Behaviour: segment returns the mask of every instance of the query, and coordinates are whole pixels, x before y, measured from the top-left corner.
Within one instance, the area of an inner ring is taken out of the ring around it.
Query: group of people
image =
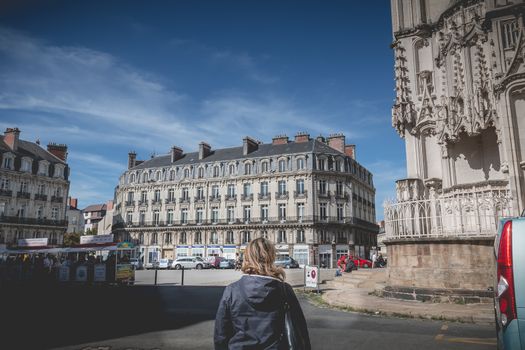
[[[111,253],[105,261],[102,256],[98,255],[83,253],[72,253],[65,255],[59,256],[52,254],[40,254],[25,254],[7,255],[0,258],[0,286],[5,286],[15,284],[45,284],[54,283],[59,281],[59,271],[63,266],[68,267],[69,272],[68,281],[75,281],[75,275],[77,267],[82,266],[86,266],[88,282],[93,281],[94,269],[94,265],[99,264],[105,264],[108,279],[115,275],[115,256]]]

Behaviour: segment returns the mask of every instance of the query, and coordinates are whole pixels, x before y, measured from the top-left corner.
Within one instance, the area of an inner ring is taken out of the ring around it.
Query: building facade
[[[346,144],[344,135],[339,134],[313,139],[304,133],[299,133],[292,142],[285,136],[275,137],[270,144],[263,144],[248,137],[244,138],[242,146],[215,150],[205,143],[200,143],[198,152],[186,153],[174,146],[169,154],[155,157],[145,161],[138,161],[134,153],[129,154],[128,169],[120,178],[116,193],[114,234],[121,240],[131,239],[140,245],[147,260],[156,254],[169,258],[191,255],[204,256],[217,255],[232,258],[241,253],[251,239],[262,236],[276,243],[279,254],[293,256],[302,264],[323,264],[331,267],[336,258],[351,251],[358,255],[366,256],[370,247],[375,245],[375,191],[371,174],[354,159],[355,146]]]
[[[392,111],[392,125],[406,142],[407,178],[397,181],[397,200],[385,205],[386,234],[389,247],[389,279],[394,285],[452,289],[485,290],[492,285],[493,258],[492,245],[499,217],[519,214],[525,207],[525,40],[524,22],[525,4],[523,0],[458,0],[452,1],[430,0],[391,0],[394,38],[392,46],[395,56],[396,99]]]
[[[97,234],[100,235],[105,235],[110,234],[112,233],[112,229],[114,214],[114,205],[112,200],[110,200],[106,202],[106,210],[105,214],[102,218],[97,224]]]
[[[66,214],[68,225],[66,233],[76,233],[80,234],[84,233],[84,217],[82,211],[78,207],[78,202],[77,198],[73,198],[69,197],[68,200],[68,206]]]
[[[90,205],[82,210],[83,215],[84,219],[84,232],[85,234],[88,230],[98,232],[98,226],[99,222],[103,219],[106,214],[107,210],[106,204],[94,204]]]
[[[48,238],[48,244],[57,245],[62,243],[63,236],[67,228],[66,212],[69,187],[69,168],[66,162],[67,158],[67,146],[50,143],[45,150],[37,143],[26,141],[19,138],[20,132],[19,128],[8,128],[0,139],[1,164],[0,169],[0,243],[9,246],[16,246],[19,239],[30,238]]]

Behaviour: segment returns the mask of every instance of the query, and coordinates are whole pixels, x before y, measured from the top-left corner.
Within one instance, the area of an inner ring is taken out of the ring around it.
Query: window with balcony
[[[320,220],[324,220],[323,221],[327,220],[327,204],[325,203],[320,203],[319,206],[319,214]]]
[[[224,243],[229,244],[234,244],[234,235],[233,231],[227,231],[226,236],[226,242]]]
[[[189,188],[185,187],[182,190],[182,199],[185,200],[189,200]]]
[[[187,208],[183,208],[182,210],[181,208],[181,223],[183,224],[187,224],[188,222],[188,210]]]
[[[158,243],[158,236],[156,232],[153,232],[151,235],[151,239],[150,243],[153,245],[159,244]]]
[[[251,183],[244,183],[243,186],[243,194],[245,198],[248,198],[251,194]]]
[[[172,203],[173,202],[175,201],[175,190],[172,188],[171,187],[168,191],[168,202]]]
[[[0,182],[0,189],[3,190],[9,190],[10,188],[10,183],[9,179],[5,178],[2,178]]]
[[[28,191],[28,183],[24,181],[23,180],[20,184],[20,192],[23,193],[27,193]]]
[[[131,225],[133,221],[133,212],[129,211],[126,214],[126,223],[129,225]]]
[[[251,206],[244,206],[243,209],[243,220],[246,224],[246,222],[250,222],[251,218]]]
[[[343,204],[337,204],[336,210],[337,214],[337,220],[340,221],[344,220],[344,208]]]
[[[233,206],[228,206],[227,209],[227,218],[228,222],[234,222],[235,220],[235,207]]]
[[[245,244],[249,243],[251,239],[251,233],[248,231],[244,231],[242,235],[243,239],[242,238],[242,243]]]
[[[228,184],[227,190],[228,196],[228,197],[233,198],[231,197],[235,197],[235,185],[233,184]]]
[[[155,210],[153,213],[153,224],[155,225],[159,225],[160,221],[160,214],[159,210]]]
[[[302,220],[304,219],[304,203],[298,203],[297,206],[297,219],[301,221]]]
[[[197,224],[201,224],[203,223],[204,215],[204,209],[202,208],[197,208],[196,215],[196,220]]]
[[[286,220],[286,205],[284,204],[279,204],[278,209],[279,220],[282,221]]]
[[[261,220],[263,221],[267,221],[268,219],[268,214],[269,212],[268,205],[264,204],[266,205],[261,205]]]
[[[213,207],[211,213],[211,217],[212,223],[218,223],[219,219],[219,208],[217,207]]]
[[[298,195],[304,195],[305,191],[304,186],[304,179],[300,179],[296,180],[296,190]]]
[[[298,158],[297,161],[297,170],[303,170],[305,166],[305,163],[304,158]]]
[[[286,161],[284,159],[280,159],[282,160],[279,160],[278,164],[278,168],[279,172],[283,172],[286,171]]]
[[[337,181],[336,184],[336,195],[338,196],[342,196],[344,195],[344,191],[343,182],[341,181]]]
[[[167,212],[167,216],[166,220],[168,225],[172,225],[174,221],[174,213],[173,209],[168,209]]]
[[[141,194],[141,203],[144,204],[147,202],[147,193],[146,191],[142,191]]]
[[[26,205],[21,205],[18,210],[17,215],[18,217],[22,218],[26,217]]]
[[[212,231],[210,235],[210,244],[218,244],[218,233],[216,231]]]
[[[143,210],[139,212],[139,223],[140,225],[144,225],[145,223],[146,212]]]
[[[265,181],[260,183],[260,192],[263,197],[268,196],[269,192],[269,186],[268,182]]]
[[[181,232],[179,236],[179,244],[186,244],[187,242],[187,236],[186,232]]]
[[[197,200],[204,200],[204,188],[201,186],[200,185],[197,189]]]
[[[278,191],[279,195],[285,195],[286,193],[286,181],[284,180],[280,180],[282,181],[278,181]]]
[[[285,243],[287,242],[286,231],[284,230],[280,230],[279,232],[278,230],[277,241],[279,243]]]
[[[43,213],[44,209],[43,206],[39,206],[37,209],[36,214],[37,219],[42,219],[43,217]],[[6,203],[0,203],[0,215],[3,215],[3,208],[2,204],[6,205],[4,204]]]
[[[194,243],[197,244],[202,244],[202,233],[200,231],[196,231],[198,232],[195,232]]]
[[[131,203],[134,199],[134,192],[130,191],[132,192],[128,192],[127,195],[127,200],[128,204],[132,204]]]
[[[59,219],[59,215],[57,214],[59,214],[58,207],[52,207],[51,214],[51,219],[53,220],[57,220]]]
[[[305,243],[305,235],[304,230],[297,230],[296,237],[296,243]]]
[[[164,243],[169,245],[170,244],[172,243],[172,233],[169,232],[164,234]]]
[[[155,190],[154,193],[154,201],[155,203],[159,203],[160,201],[160,190]]]
[[[320,180],[319,183],[319,194],[324,195],[328,194],[327,193],[327,184],[326,180]]]
[[[220,195],[219,188],[219,186],[217,185],[213,185],[211,189],[212,197],[212,199],[218,199]]]

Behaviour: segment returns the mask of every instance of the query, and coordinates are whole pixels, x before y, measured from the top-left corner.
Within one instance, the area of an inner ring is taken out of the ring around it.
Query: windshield
[[[196,260],[198,261],[202,261],[204,260],[200,257],[196,257]]]

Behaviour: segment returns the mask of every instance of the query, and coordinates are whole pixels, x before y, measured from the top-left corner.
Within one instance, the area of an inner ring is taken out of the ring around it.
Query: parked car
[[[177,270],[178,270],[182,268],[187,269],[206,269],[211,267],[211,263],[204,261],[201,257],[197,256],[198,257],[181,257],[172,262],[172,267]]]
[[[285,257],[278,257],[275,263],[276,266],[280,266],[286,268],[299,268],[299,263],[295,260],[292,258],[288,256],[283,256]]]
[[[171,259],[167,259],[163,258],[158,261],[158,269],[170,269],[173,262],[173,260]]]
[[[212,256],[214,257],[211,257],[206,261],[210,263],[211,268],[218,268],[220,267],[220,263],[224,260],[225,260],[225,258],[216,256]]]
[[[495,306],[496,326],[498,342],[498,349],[513,350],[521,350],[525,349],[525,254],[524,250],[525,244],[525,217],[501,220],[495,242],[495,253],[497,264],[497,268],[495,286]]]
[[[141,259],[135,258],[131,258],[130,261],[131,264],[135,270],[141,270],[145,267],[143,267],[143,263]]]
[[[220,261],[219,268],[222,269],[234,269],[235,267],[235,259],[223,259]]]

